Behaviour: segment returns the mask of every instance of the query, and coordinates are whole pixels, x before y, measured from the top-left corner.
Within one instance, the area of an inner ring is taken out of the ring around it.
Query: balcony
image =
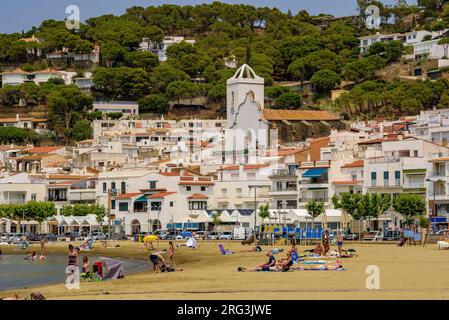
[[[295,179],[297,178],[296,174],[296,170],[278,169],[275,170],[274,169],[272,175],[269,176],[270,179],[274,179],[291,178]]]
[[[89,189],[73,189],[69,190],[68,197],[70,200],[70,202],[88,202],[95,201],[96,199],[96,194],[95,189]]]
[[[429,172],[429,177],[445,177],[446,175],[445,176],[445,171],[443,170],[437,170],[439,171],[435,171]]]
[[[314,200],[314,201],[319,202],[329,202],[329,200],[328,196],[319,196],[315,197],[309,197],[299,198],[299,202],[302,203],[307,203]]]

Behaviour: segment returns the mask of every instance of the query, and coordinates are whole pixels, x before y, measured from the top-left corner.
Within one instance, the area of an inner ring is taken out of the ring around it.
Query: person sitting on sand
[[[81,273],[81,278],[86,279],[90,278],[92,275],[91,271],[90,270],[90,264],[89,260],[87,256],[84,256],[83,259],[83,265]]]
[[[291,251],[290,251],[288,252],[287,253],[287,257],[280,260],[276,263],[275,270],[271,270],[270,268],[270,271],[280,271],[284,272],[289,271],[293,264],[292,255]]]
[[[271,271],[271,268],[275,269],[276,267],[276,260],[271,250],[266,253],[266,255],[268,258],[268,259],[267,263],[260,265],[257,267],[252,269],[248,269],[243,267],[238,267],[238,271],[242,272],[259,271]]]

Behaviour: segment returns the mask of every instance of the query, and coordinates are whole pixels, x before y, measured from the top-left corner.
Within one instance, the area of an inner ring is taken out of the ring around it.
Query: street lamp
[[[254,187],[254,209],[255,207],[254,214],[254,236],[254,243],[255,247],[257,246],[256,235],[257,211],[257,189],[259,188],[263,188],[266,186],[262,185],[249,185],[249,193]]]

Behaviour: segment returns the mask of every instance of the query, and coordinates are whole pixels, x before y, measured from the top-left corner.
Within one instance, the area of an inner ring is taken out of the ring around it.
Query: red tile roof
[[[231,166],[227,166],[223,167],[223,166],[218,170],[222,171],[232,171],[239,170],[240,166],[239,168],[239,165],[233,165]]]
[[[64,148],[64,146],[56,146],[52,147],[35,147],[27,150],[28,152],[33,153],[48,153],[53,152],[62,148]]]
[[[331,121],[340,120],[340,117],[327,111],[300,110],[283,110],[267,109],[263,109],[263,119],[270,121],[280,120],[303,121],[301,120],[308,121],[324,121],[328,120]]]
[[[169,177],[167,176],[180,176],[180,172],[160,172],[161,175]]]
[[[176,192],[159,192],[161,193],[152,194],[154,195],[150,195],[146,198],[151,199],[156,199],[165,198],[167,196],[174,194],[176,194]]]
[[[194,193],[196,194],[193,194],[186,199],[200,199],[198,200],[208,199],[209,197],[203,194],[198,193]]]
[[[243,170],[251,170],[263,168],[271,166],[268,164],[253,164],[251,165],[245,165],[243,166]]]
[[[115,199],[129,199],[139,196],[144,195],[141,193],[124,193],[126,194],[122,194],[115,197]]]
[[[354,180],[352,181],[333,181],[332,184],[337,185],[356,185],[364,182],[361,180]]]
[[[214,184],[214,182],[202,181],[181,181],[177,184],[180,185],[190,185],[207,186],[213,186]]]
[[[364,167],[364,160],[357,160],[353,162],[345,165],[340,168],[349,168],[360,167]]]

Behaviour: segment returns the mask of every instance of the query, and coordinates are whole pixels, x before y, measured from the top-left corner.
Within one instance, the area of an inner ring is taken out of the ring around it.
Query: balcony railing
[[[322,197],[313,197],[299,198],[299,202],[309,202],[315,200],[313,201],[320,202],[328,202],[330,198],[326,197],[320,196]]]
[[[47,201],[58,202],[64,202],[68,200],[67,197],[49,197],[48,196]]]
[[[429,176],[432,177],[436,177],[445,176],[445,172],[442,170],[438,170],[440,171],[433,171],[429,173]]]
[[[281,192],[296,191],[298,190],[296,186],[288,187],[276,188],[272,191],[274,192]]]
[[[296,177],[296,170],[277,169],[275,169],[270,176],[271,177]]]

